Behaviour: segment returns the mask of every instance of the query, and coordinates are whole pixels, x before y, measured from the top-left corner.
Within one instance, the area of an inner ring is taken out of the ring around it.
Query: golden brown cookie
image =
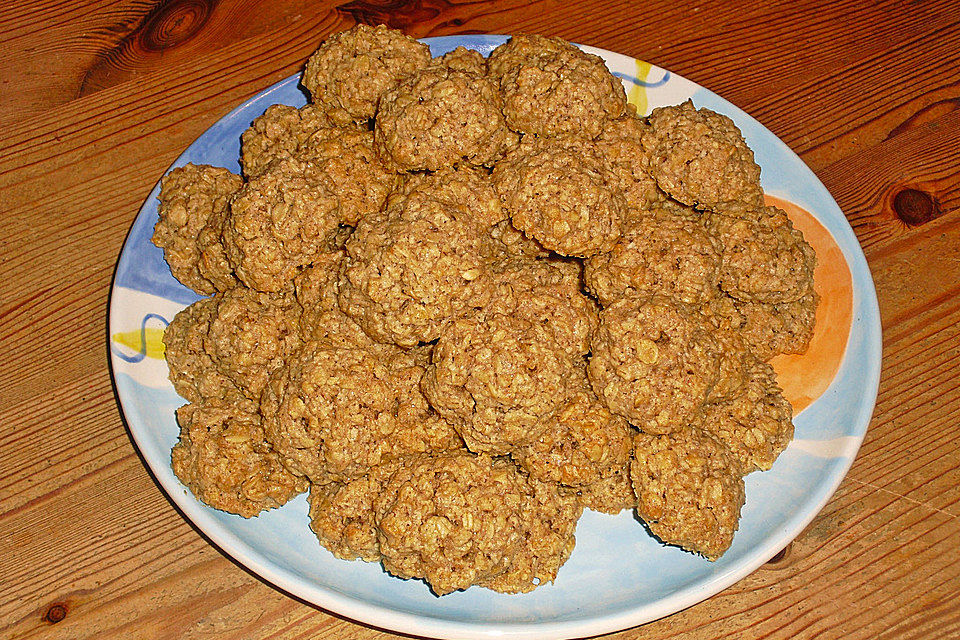
[[[432,362],[423,380],[423,391],[434,408],[456,428],[472,451],[496,454],[503,454],[534,441],[547,425],[543,419],[557,408],[571,392],[572,380],[582,365],[557,343],[543,325],[517,314],[485,314],[477,313],[452,322],[444,328],[434,350]]]
[[[360,559],[370,562],[375,562],[381,559],[375,521],[374,502],[382,495],[385,484],[401,464],[398,459],[371,468],[365,475],[345,482],[331,482],[324,484],[311,484],[309,499],[310,526],[321,544],[338,558],[349,560]]]
[[[599,135],[607,119],[620,117],[626,110],[626,98],[622,83],[610,73],[602,59],[560,39],[534,35],[516,35],[491,53],[488,63],[491,76],[498,79],[504,102],[503,110],[509,126],[516,131],[543,136],[571,135],[593,139]]]
[[[317,184],[311,175],[309,166],[297,160],[286,160],[274,165],[262,175],[249,181],[231,201],[229,214],[224,224],[223,237],[226,254],[238,277],[248,287],[266,292],[279,292],[292,289],[294,277],[320,254],[334,250],[340,229],[339,201],[335,194]]]
[[[713,210],[723,209],[733,203],[743,203],[749,206],[762,206],[763,198],[760,183],[760,169],[739,130],[730,118],[705,108],[698,109],[688,100],[680,105],[661,107],[653,110],[648,119],[650,128],[643,138],[643,145],[649,157],[649,170],[661,189],[680,202],[691,206]]]
[[[348,480],[361,476],[373,467],[404,455],[463,447],[461,441],[451,427],[431,411],[419,388],[424,371],[418,354],[385,345],[357,348],[332,347],[320,342],[309,342],[287,368],[272,378],[263,398],[264,425],[267,438],[290,469],[316,483]]]
[[[282,104],[276,104],[267,108],[262,115],[253,120],[250,127],[241,135],[241,156],[240,161],[244,174],[248,179],[256,177],[264,172],[271,164],[296,156],[307,140],[319,130],[328,129],[334,126],[328,115],[316,105],[308,105],[298,108]]]
[[[513,556],[510,568],[505,572],[479,584],[484,587],[503,593],[527,593],[540,586],[554,581],[561,567],[569,558],[575,546],[575,528],[583,509],[573,492],[559,487],[553,483],[542,482],[526,476],[523,480],[525,499],[522,507],[523,525],[523,535],[519,551]]]
[[[503,117],[501,98],[493,81],[481,74],[435,63],[405,78],[396,89],[386,92],[381,100],[375,124],[375,140],[381,160],[398,171],[419,170],[438,170],[460,164],[490,166],[517,143],[517,135],[508,129]]]
[[[701,423],[702,429],[724,443],[738,461],[744,474],[756,470],[768,470],[793,438],[792,407],[785,398],[776,380],[776,374],[770,365],[753,357],[747,371],[748,375],[746,384],[734,397],[705,405]]]
[[[301,307],[292,296],[269,294],[239,286],[215,296],[216,305],[204,342],[204,347],[217,370],[231,380],[248,398],[258,401],[270,375],[285,365],[285,361],[299,349],[302,343],[300,328]]]
[[[261,511],[278,507],[307,489],[306,481],[293,475],[281,465],[278,456],[264,441],[261,419],[256,404],[236,394],[183,406],[176,413],[181,430],[179,440],[172,451],[173,471],[198,499],[215,508],[248,518],[258,515]]]
[[[613,412],[620,414],[635,426],[649,433],[671,433],[685,428],[699,410],[719,376],[719,348],[711,332],[711,326],[704,316],[694,307],[661,296],[643,299],[624,299],[609,306],[601,312],[599,327],[593,339],[593,349],[588,368],[590,383],[597,394]]]
[[[696,220],[675,214],[670,209],[658,208],[646,214],[630,216],[625,223],[622,234],[614,246],[607,252],[598,254],[586,260],[584,276],[587,288],[605,306],[625,298],[659,295],[673,298],[685,303],[700,304],[718,295],[722,245]]]
[[[634,459],[631,465],[631,479],[637,498],[637,512],[655,535],[667,544],[673,544],[715,560],[729,548],[739,523],[740,512],[745,500],[744,485],[737,460],[723,444],[703,431],[690,428],[667,435],[638,434],[635,438]]]
[[[816,255],[799,230],[794,229],[785,213],[774,207],[743,210],[740,217],[716,214],[705,216],[706,226],[722,245],[722,260],[719,279],[720,287],[732,297],[744,301],[774,304],[797,301],[812,292]]]
[[[477,584],[503,592],[525,592],[553,579],[574,546],[573,531],[581,510],[573,497],[561,495],[554,486],[528,481],[509,460],[462,453],[408,459],[390,478],[375,505],[378,536],[384,567],[391,573],[403,578],[423,578],[438,596]]]
[[[401,197],[390,200],[384,211],[364,219],[346,244],[347,256],[343,266],[338,295],[341,309],[377,341],[409,347],[436,339],[445,323],[460,315],[483,305],[489,295],[489,268],[481,255],[485,228],[463,208],[433,199]]]
[[[225,260],[220,235],[229,200],[242,186],[242,178],[224,169],[207,165],[188,164],[171,170],[162,180],[158,209],[158,218],[151,241],[161,249],[174,277],[185,285],[201,294],[209,294],[232,287],[236,282],[232,269]]]
[[[570,138],[535,138],[531,136],[524,139],[519,147],[496,165],[493,175],[494,183],[514,226],[538,241],[546,248],[565,256],[584,257],[610,250],[620,234],[626,207],[617,179],[593,142]]]
[[[374,27],[359,23],[353,28],[330,36],[308,60],[302,78],[302,83],[312,96],[312,101],[326,111],[335,122],[342,124],[366,120],[374,116],[380,97],[397,86],[404,77],[428,65],[431,61],[429,47],[398,31],[382,25]]]
[[[169,378],[178,394],[187,400],[196,403],[206,398],[216,398],[232,393],[237,394],[241,392],[227,376],[220,372],[208,350],[207,338],[211,321],[215,318],[218,302],[215,298],[204,298],[179,311],[165,330],[163,338],[164,346],[164,356],[168,366]]]
[[[579,489],[616,475],[624,469],[630,458],[634,431],[623,418],[612,413],[600,402],[584,380],[582,387],[545,420],[547,425],[535,442],[512,451],[511,455],[524,470],[538,480],[560,484]]]

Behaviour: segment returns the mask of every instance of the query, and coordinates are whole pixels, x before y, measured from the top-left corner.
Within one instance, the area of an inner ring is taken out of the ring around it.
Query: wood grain
[[[120,417],[106,365],[106,304],[111,277],[124,237],[146,195],[173,159],[201,132],[243,100],[296,71],[324,36],[358,22],[387,23],[416,35],[539,32],[621,52],[673,70],[719,93],[754,116],[797,151],[834,195],[862,243],[876,284],[884,330],[883,370],[876,411],[858,459],[827,507],[776,560],[707,601],[615,637],[663,639],[776,638],[960,638],[960,273],[960,6],[955,2],[820,2],[766,3],[490,0],[279,0],[78,1],[25,0],[0,4],[0,533],[0,638],[86,639],[155,638],[165,639],[372,638],[390,635],[328,614],[274,589],[225,557],[175,510],[142,465]]]

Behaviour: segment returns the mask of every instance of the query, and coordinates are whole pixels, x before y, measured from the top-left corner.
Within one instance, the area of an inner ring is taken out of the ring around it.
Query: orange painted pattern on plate
[[[825,227],[808,212],[795,204],[766,194],[766,204],[782,208],[816,252],[818,260],[814,276],[814,287],[820,298],[816,316],[816,326],[808,351],[801,355],[779,355],[770,361],[776,372],[785,396],[791,403],[796,414],[813,402],[827,389],[837,373],[847,345],[851,325],[853,301],[851,274],[841,250]]]

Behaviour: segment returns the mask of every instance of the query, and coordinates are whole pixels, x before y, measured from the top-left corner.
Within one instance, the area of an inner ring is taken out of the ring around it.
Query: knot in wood
[[[217,0],[174,0],[160,3],[143,24],[140,45],[146,51],[157,52],[177,46],[189,40],[204,26],[213,10]]]
[[[767,565],[776,565],[784,561],[788,556],[790,552],[792,546],[792,542],[778,552],[771,558],[767,561]]]
[[[930,221],[940,214],[935,199],[929,194],[913,188],[905,188],[898,192],[893,198],[893,209],[898,218],[910,226],[917,226]]]
[[[67,616],[68,610],[65,604],[61,603],[55,603],[50,605],[43,617],[44,620],[51,624],[55,624],[63,620]]]

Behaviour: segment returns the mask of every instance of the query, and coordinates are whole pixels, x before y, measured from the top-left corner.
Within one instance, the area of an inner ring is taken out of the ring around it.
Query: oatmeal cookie
[[[223,249],[220,239],[220,232],[229,199],[242,187],[242,178],[222,168],[205,165],[188,164],[171,170],[162,180],[158,209],[159,219],[155,227],[152,242],[161,249],[174,277],[180,282],[201,294],[210,294],[231,287],[236,281],[231,268],[223,258]]]
[[[484,227],[462,209],[431,199],[411,199],[400,197],[391,200],[384,211],[364,219],[346,244],[347,257],[343,266],[339,289],[339,302],[342,310],[356,321],[375,340],[407,347],[436,339],[444,323],[456,316],[483,305],[489,294],[489,269],[481,255]]]
[[[379,561],[381,557],[375,522],[374,501],[383,494],[385,484],[401,465],[400,461],[392,461],[371,468],[365,475],[345,482],[332,482],[325,484],[312,484],[310,488],[309,501],[310,526],[321,544],[338,558],[349,560],[360,559],[370,562]]]
[[[680,202],[694,207],[715,210],[722,209],[733,203],[743,203],[749,206],[762,206],[763,198],[760,182],[760,169],[739,130],[729,117],[704,108],[698,109],[688,100],[682,104],[654,109],[648,119],[650,128],[643,138],[643,145],[649,157],[649,170],[661,189]]]
[[[334,127],[318,107],[310,105],[298,109],[284,105],[274,105],[267,109],[242,136],[242,164],[247,178],[255,178],[283,161],[297,160],[305,178],[322,190],[329,190],[338,200],[339,222],[354,227],[363,216],[380,209],[389,194],[396,188],[399,178],[395,172],[389,171],[379,162],[373,147],[373,132],[359,127]]]
[[[687,426],[707,397],[719,376],[719,348],[711,333],[711,326],[695,307],[661,297],[642,299],[624,299],[602,310],[599,328],[592,341],[593,349],[588,368],[590,382],[597,395],[604,400],[610,410],[623,416],[633,425],[649,433],[671,433]]]
[[[163,338],[164,346],[164,356],[168,366],[170,379],[177,393],[190,402],[197,403],[206,398],[215,398],[230,394],[239,394],[239,390],[227,376],[220,372],[207,348],[207,338],[211,321],[215,318],[218,302],[215,298],[205,298],[196,302],[177,313],[165,330]]]
[[[776,380],[776,374],[770,365],[753,357],[748,372],[748,381],[738,394],[727,400],[705,405],[702,420],[702,429],[726,445],[740,464],[741,472],[745,474],[754,470],[768,470],[793,437],[792,408],[785,398]]]
[[[546,248],[565,256],[584,257],[610,250],[619,236],[626,207],[615,176],[592,142],[566,138],[532,138],[525,138],[519,147],[496,165],[493,174],[494,184],[515,227],[538,241]]]
[[[490,74],[499,81],[504,103],[503,111],[509,126],[516,131],[543,136],[570,135],[595,138],[600,134],[606,120],[621,116],[626,110],[626,96],[621,81],[611,74],[600,57],[586,53],[562,39],[533,35],[516,35],[491,53],[488,62]]]
[[[371,468],[403,455],[460,448],[463,444],[451,427],[431,411],[419,388],[424,371],[417,354],[384,345],[376,345],[365,349],[332,347],[320,342],[309,342],[281,373],[272,377],[263,397],[264,425],[267,437],[287,467],[315,483],[349,480],[361,476]]]
[[[569,558],[575,546],[574,530],[583,509],[573,492],[563,489],[552,483],[541,482],[531,478],[523,478],[525,501],[522,506],[523,524],[523,535],[519,552],[513,556],[510,568],[506,572],[478,584],[492,590],[503,593],[528,593],[541,585],[554,581],[560,568]]]
[[[356,226],[363,217],[380,210],[390,193],[398,186],[399,176],[385,167],[379,160],[374,148],[372,131],[357,129],[322,129],[305,141],[300,158],[310,164],[314,171],[322,172],[322,185],[337,197],[340,224]]]
[[[328,38],[308,60],[302,78],[302,83],[312,96],[312,101],[325,110],[336,123],[344,124],[366,120],[374,116],[381,96],[396,87],[404,77],[427,66],[431,61],[429,47],[398,31],[381,25],[375,27],[359,24],[349,30],[335,34]]]
[[[648,128],[644,120],[630,110],[620,118],[606,122],[597,142],[598,149],[610,165],[618,181],[627,206],[628,217],[641,216],[664,202],[668,197],[659,187],[649,172],[647,153],[642,144],[642,140]]]
[[[248,179],[258,177],[271,165],[278,161],[295,157],[308,139],[319,131],[331,128],[333,123],[324,111],[315,105],[308,105],[298,108],[282,104],[276,104],[267,108],[262,115],[253,120],[249,128],[241,135],[241,156],[240,161],[244,174]]]
[[[584,278],[588,290],[598,298],[602,305],[609,305],[623,298],[663,295],[689,304],[700,304],[718,295],[722,245],[697,221],[674,214],[669,210],[659,208],[654,212],[641,216],[632,216],[627,219],[621,236],[610,251],[593,256],[585,262]]]
[[[673,544],[715,560],[729,548],[738,525],[740,512],[745,500],[744,484],[736,459],[722,443],[700,430],[690,428],[667,435],[638,434],[635,438],[634,458],[630,473],[637,500],[637,512],[655,535],[667,544]]]
[[[522,509],[525,499],[522,479],[511,462],[465,453],[413,458],[393,474],[375,505],[379,544],[384,566],[389,572],[402,578],[423,578],[438,595],[465,588],[504,573],[511,565],[523,542],[524,520]]]
[[[556,344],[573,356],[586,355],[590,349],[590,339],[599,322],[599,308],[595,301],[582,293],[580,288],[582,276],[580,263],[575,260],[512,258],[498,260],[492,264],[493,280],[493,291],[488,304],[485,308],[485,313],[517,314],[543,326],[550,334]]]
[[[622,417],[612,414],[597,398],[584,380],[580,388],[553,413],[545,419],[547,425],[535,442],[512,451],[511,455],[517,463],[535,479],[576,488],[592,485],[621,471],[628,462],[631,454],[633,431]]]
[[[794,229],[785,212],[772,206],[752,210],[752,219],[727,215],[708,215],[705,219],[708,228],[719,240],[723,248],[719,282],[721,288],[737,300],[774,304],[797,301],[812,291],[816,255],[799,230]]]
[[[575,500],[559,495],[555,488],[545,485],[531,485],[509,460],[461,453],[413,458],[393,474],[375,505],[378,536],[384,567],[391,573],[403,578],[423,578],[438,595],[480,584],[499,591],[512,592],[529,591],[542,582],[551,581],[572,550],[574,542],[573,533],[579,510]]]
[[[306,481],[294,476],[281,465],[278,456],[264,441],[260,418],[256,405],[241,396],[230,395],[205,400],[198,404],[188,404],[177,410],[177,418],[181,428],[180,437],[171,454],[174,473],[203,502],[215,508],[248,518],[258,515],[261,511],[278,507],[307,489]]]
[[[493,81],[480,74],[435,63],[405,78],[398,87],[383,94],[375,123],[375,140],[381,160],[398,171],[417,170],[436,170],[461,164],[490,166],[517,143],[517,135],[506,127],[501,107],[501,98]]]
[[[239,286],[210,298],[199,301],[178,314],[165,331],[165,354],[174,386],[181,395],[193,402],[218,396],[227,391],[239,391],[253,401],[258,401],[270,374],[284,365],[284,360],[299,348],[301,341],[299,324],[300,308],[293,298],[262,293]]]
[[[227,257],[242,282],[251,288],[266,292],[280,292],[291,288],[294,277],[320,254],[332,250],[340,230],[339,202],[336,196],[309,178],[308,167],[298,161],[288,160],[277,164],[260,176],[249,181],[231,201],[229,214],[224,224],[223,237]]]
[[[365,348],[375,343],[358,324],[341,310],[338,301],[340,273],[345,257],[345,252],[341,250],[336,252],[321,255],[313,264],[298,275],[294,282],[296,298],[303,309],[300,321],[301,334],[307,339],[323,343],[333,347],[356,347]]]
[[[433,407],[457,429],[471,451],[504,455],[517,447],[534,442],[546,426],[544,419],[562,403],[572,390],[572,379],[582,365],[559,346],[544,326],[517,313],[506,315],[476,313],[448,324],[441,333],[422,383],[423,391]]]
[[[240,286],[215,296],[216,307],[209,323],[209,328],[204,339],[204,349],[209,354],[216,369],[228,378],[250,399],[258,401],[271,373],[284,366],[284,362],[298,350],[302,343],[299,323],[301,308],[293,297],[264,293]]]

